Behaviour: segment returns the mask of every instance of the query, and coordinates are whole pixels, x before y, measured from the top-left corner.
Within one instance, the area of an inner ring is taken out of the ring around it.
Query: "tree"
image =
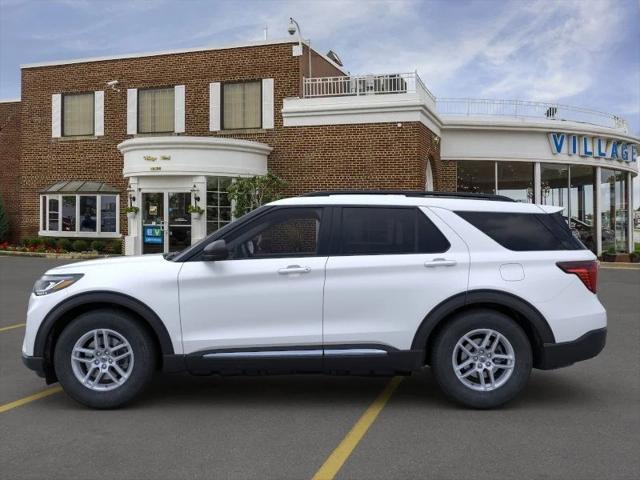
[[[4,204],[1,195],[0,198],[0,242],[8,241],[9,235],[9,222],[8,217],[4,208]]]
[[[283,191],[287,184],[284,180],[271,173],[265,174],[267,175],[250,177],[238,177],[231,183],[227,189],[229,199],[233,202],[234,206],[233,215],[237,218],[262,205],[282,198]]]

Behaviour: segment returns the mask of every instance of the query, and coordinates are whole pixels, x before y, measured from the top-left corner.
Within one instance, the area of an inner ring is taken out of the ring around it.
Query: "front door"
[[[142,254],[173,252],[184,249],[191,244],[191,215],[186,211],[191,199],[190,192],[143,192],[142,197]]]
[[[230,252],[230,259],[217,261],[189,261],[184,263],[179,276],[180,304],[184,351],[210,371],[223,370],[230,365],[234,368],[256,368],[259,362],[293,367],[302,370],[320,370],[322,362],[322,309],[326,256],[321,238],[325,238],[322,208],[298,208],[282,208],[268,212],[231,232],[224,239]]]

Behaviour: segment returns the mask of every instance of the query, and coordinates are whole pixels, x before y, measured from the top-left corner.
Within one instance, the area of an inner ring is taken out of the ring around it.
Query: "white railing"
[[[377,74],[350,76],[320,77],[305,78],[303,96],[307,98],[320,97],[394,94],[424,92],[435,101],[435,97],[428,90],[416,72],[408,73]]]
[[[615,115],[585,108],[559,104],[516,100],[499,100],[456,98],[438,98],[436,102],[438,113],[443,115],[484,116],[496,116],[534,118],[585,123],[628,131],[628,126],[625,120]]]

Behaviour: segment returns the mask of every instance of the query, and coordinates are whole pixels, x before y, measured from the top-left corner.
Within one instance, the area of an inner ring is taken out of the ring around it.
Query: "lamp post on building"
[[[299,25],[297,21],[290,16],[290,22],[288,28],[288,33],[293,36],[297,33],[298,37],[298,50],[297,55],[294,53],[295,56],[303,56],[303,40],[301,34],[301,30]],[[308,55],[308,78],[312,77],[311,53],[310,46],[311,41],[307,39]],[[303,77],[303,90],[304,88],[304,75]],[[304,96],[304,90],[303,93]]]

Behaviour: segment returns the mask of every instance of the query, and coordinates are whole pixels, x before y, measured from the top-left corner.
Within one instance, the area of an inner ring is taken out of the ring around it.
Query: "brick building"
[[[631,179],[637,172],[637,137],[628,135],[624,121],[610,115],[553,105],[446,99],[436,99],[415,73],[352,76],[331,59],[303,46],[301,56],[298,41],[284,40],[215,48],[195,49],[23,65],[20,102],[0,102],[0,184],[15,240],[34,235],[77,238],[124,238],[126,254],[148,253],[180,249],[231,220],[231,210],[225,188],[234,177],[260,175],[270,171],[287,181],[287,195],[327,189],[459,190],[505,194],[522,201],[564,206],[567,217],[596,252],[612,244],[620,251],[628,250],[632,241]],[[201,216],[186,213],[190,203],[204,208]],[[140,208],[136,214],[124,214],[127,205]]]

